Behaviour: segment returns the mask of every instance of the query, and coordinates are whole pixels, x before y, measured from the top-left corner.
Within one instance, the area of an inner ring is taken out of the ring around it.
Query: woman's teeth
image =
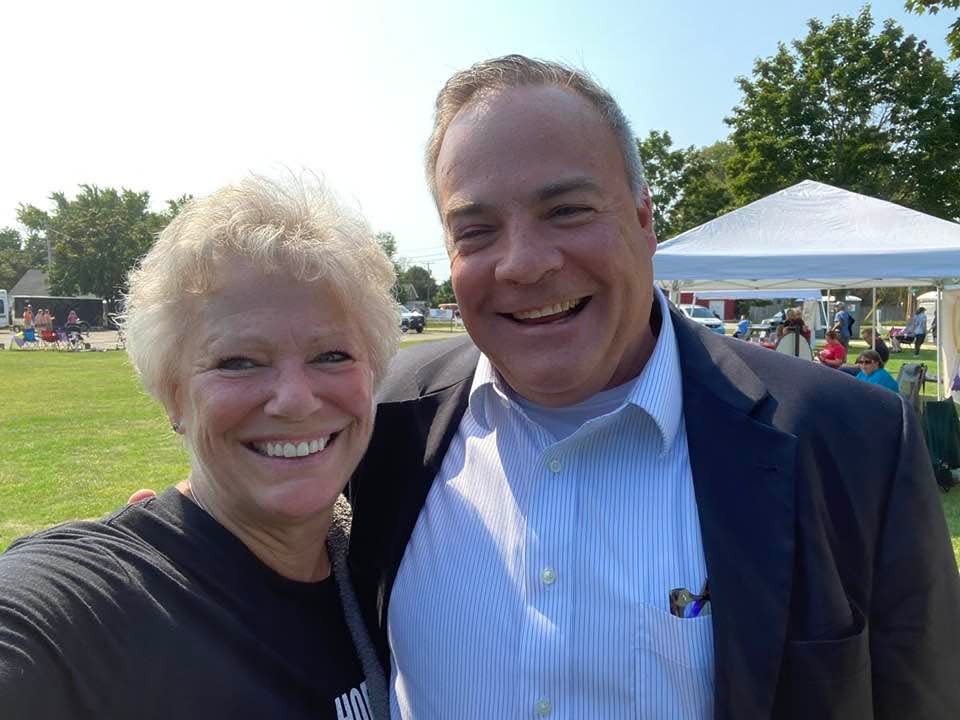
[[[305,457],[323,451],[330,440],[330,435],[316,439],[295,443],[279,441],[274,442],[254,443],[253,447],[258,452],[269,457],[282,457],[286,458]]]

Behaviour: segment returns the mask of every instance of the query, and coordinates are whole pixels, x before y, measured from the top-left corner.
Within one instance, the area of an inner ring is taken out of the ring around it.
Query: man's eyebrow
[[[475,202],[464,202],[456,205],[444,213],[445,224],[449,225],[458,218],[475,216],[490,210],[491,206],[485,203]]]
[[[572,191],[591,191],[596,192],[600,189],[597,183],[590,178],[585,176],[580,176],[561,180],[548,184],[540,188],[535,194],[536,199],[542,202]]]

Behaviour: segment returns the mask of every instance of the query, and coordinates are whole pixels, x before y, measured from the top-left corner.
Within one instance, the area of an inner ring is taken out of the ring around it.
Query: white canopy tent
[[[681,291],[766,290],[789,291],[793,289],[909,286],[932,285],[942,288],[946,279],[960,276],[960,225],[894,204],[813,181],[806,180],[688,231],[658,246],[654,261],[655,279]]]

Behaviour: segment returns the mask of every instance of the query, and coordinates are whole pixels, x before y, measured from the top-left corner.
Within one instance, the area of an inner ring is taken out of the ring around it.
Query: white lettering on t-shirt
[[[338,720],[372,720],[372,714],[369,707],[369,700],[365,681],[357,688],[351,688],[349,692],[344,693],[335,699],[335,703]]]

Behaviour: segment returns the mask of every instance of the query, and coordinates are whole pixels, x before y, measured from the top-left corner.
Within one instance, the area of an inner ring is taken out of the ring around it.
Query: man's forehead
[[[586,100],[561,89],[552,87],[525,87],[512,89],[486,99],[483,106],[466,108],[460,112],[448,128],[441,147],[436,168],[436,182],[444,212],[465,203],[486,202],[480,195],[509,190],[513,197],[522,188],[522,194],[529,199],[559,194],[575,189],[598,189],[614,165],[623,163],[615,136],[594,108]]]

